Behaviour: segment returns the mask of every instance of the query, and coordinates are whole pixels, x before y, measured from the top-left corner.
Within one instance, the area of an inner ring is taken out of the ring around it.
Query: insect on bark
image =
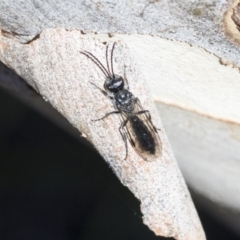
[[[154,161],[161,155],[162,151],[162,144],[157,131],[161,129],[156,128],[152,122],[151,116],[149,111],[144,109],[141,104],[138,98],[135,97],[129,89],[128,81],[126,76],[125,65],[124,68],[124,77],[119,76],[114,73],[113,64],[113,54],[116,42],[112,46],[110,58],[110,63],[108,57],[109,50],[109,45],[106,46],[106,62],[107,68],[91,53],[87,51],[82,51],[80,52],[96,64],[105,76],[104,90],[100,88],[92,82],[90,83],[103,93],[106,97],[110,98],[113,104],[115,111],[110,112],[106,114],[102,117],[92,121],[97,121],[102,120],[112,114],[120,114],[121,118],[121,124],[119,127],[119,131],[124,142],[126,151],[125,159],[127,159],[128,153],[128,145],[127,141],[129,141],[131,145],[137,154],[143,159],[147,161]]]

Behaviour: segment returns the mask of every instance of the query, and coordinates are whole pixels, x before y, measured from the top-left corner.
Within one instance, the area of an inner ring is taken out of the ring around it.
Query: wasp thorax
[[[129,105],[130,102],[132,102],[132,95],[128,90],[124,89],[123,90],[118,92],[117,94],[116,92],[115,98],[118,104],[125,105]]]
[[[124,85],[124,81],[122,77],[120,76],[117,75],[113,76],[111,78],[107,78],[104,84],[104,88],[109,91],[114,93],[118,92],[123,89]]]

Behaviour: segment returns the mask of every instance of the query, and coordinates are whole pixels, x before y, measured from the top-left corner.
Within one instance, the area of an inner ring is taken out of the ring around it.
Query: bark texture
[[[239,1],[222,1],[129,1],[47,1],[43,2],[30,0],[21,3],[6,0],[0,2],[0,26],[1,30],[0,51],[0,60],[16,72],[48,101],[91,141],[109,163],[123,183],[130,188],[141,201],[145,223],[158,234],[173,236],[178,239],[204,239],[204,234],[177,166],[161,123],[158,119],[155,108],[150,99],[150,95],[145,83],[147,81],[154,99],[171,107],[171,117],[165,118],[170,130],[169,135],[181,167],[192,187],[204,196],[233,209],[239,209],[239,187],[231,184],[233,178],[238,181],[238,174],[233,171],[239,168],[239,125],[240,121],[239,80],[239,43],[240,35],[232,18],[233,9]],[[105,43],[111,43],[117,40],[116,63],[116,71],[123,75],[123,66],[126,65],[131,91],[140,98],[144,107],[152,112],[154,123],[162,129],[160,134],[163,144],[163,157],[158,161],[148,164],[144,162],[131,150],[129,159],[123,162],[124,145],[116,128],[119,121],[117,116],[93,124],[90,119],[98,118],[104,113],[112,110],[111,102],[89,84],[90,80],[101,87],[104,79],[101,73],[90,61],[79,54],[81,50],[90,51],[104,62]],[[17,77],[11,82],[1,77],[0,85],[20,91],[19,95],[30,91]],[[185,111],[184,116],[172,110],[176,107]],[[178,123],[170,121],[175,115],[179,119]],[[225,189],[220,187],[223,181],[228,193],[226,198]],[[215,174],[216,164],[221,166]],[[235,19],[238,19],[237,13],[235,9]],[[195,174],[196,168],[201,174]],[[209,175],[208,182],[205,175]],[[230,165],[228,159],[232,159]]]
[[[12,68],[21,76],[63,115],[93,144],[110,165],[122,183],[128,187],[141,202],[141,206],[144,222],[158,235],[173,236],[177,239],[203,239],[204,235],[186,187],[176,163],[161,123],[156,116],[156,110],[152,102],[149,98],[149,92],[141,75],[138,70],[131,52],[123,42],[116,38],[109,39],[105,36],[84,35],[75,30],[69,31],[62,29],[49,29],[42,32],[38,38],[27,44],[23,44],[18,41],[2,36],[1,41],[2,45],[1,54],[3,62]],[[101,87],[104,80],[102,73],[92,62],[79,52],[85,50],[92,52],[101,59],[105,58],[106,42],[117,41],[114,64],[116,72],[123,76],[124,65],[128,66],[126,70],[130,87],[135,96],[140,97],[143,106],[153,114],[153,122],[162,129],[160,135],[163,146],[162,157],[151,163],[142,160],[129,146],[129,154],[128,159],[124,161],[125,147],[118,130],[120,123],[118,116],[112,116],[104,121],[92,122],[91,119],[96,119],[113,110],[111,102],[97,89],[93,88],[89,82],[93,82]]]

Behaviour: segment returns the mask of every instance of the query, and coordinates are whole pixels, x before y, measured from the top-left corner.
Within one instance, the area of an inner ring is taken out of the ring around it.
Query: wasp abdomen
[[[156,145],[153,137],[151,133],[147,127],[144,123],[139,117],[135,115],[129,118],[130,123],[137,141],[139,145],[140,149],[144,151],[154,155],[155,153],[155,145]]]

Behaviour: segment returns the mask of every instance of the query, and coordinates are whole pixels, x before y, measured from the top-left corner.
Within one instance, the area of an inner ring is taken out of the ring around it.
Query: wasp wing
[[[138,99],[136,97],[135,102],[135,109],[133,114],[129,115],[122,114],[123,121],[126,121],[126,125],[123,127],[124,133],[127,137],[131,145],[138,155],[146,161],[155,161],[157,157],[161,156],[162,150],[162,144],[156,128],[152,123],[151,116],[148,110],[144,110]]]

